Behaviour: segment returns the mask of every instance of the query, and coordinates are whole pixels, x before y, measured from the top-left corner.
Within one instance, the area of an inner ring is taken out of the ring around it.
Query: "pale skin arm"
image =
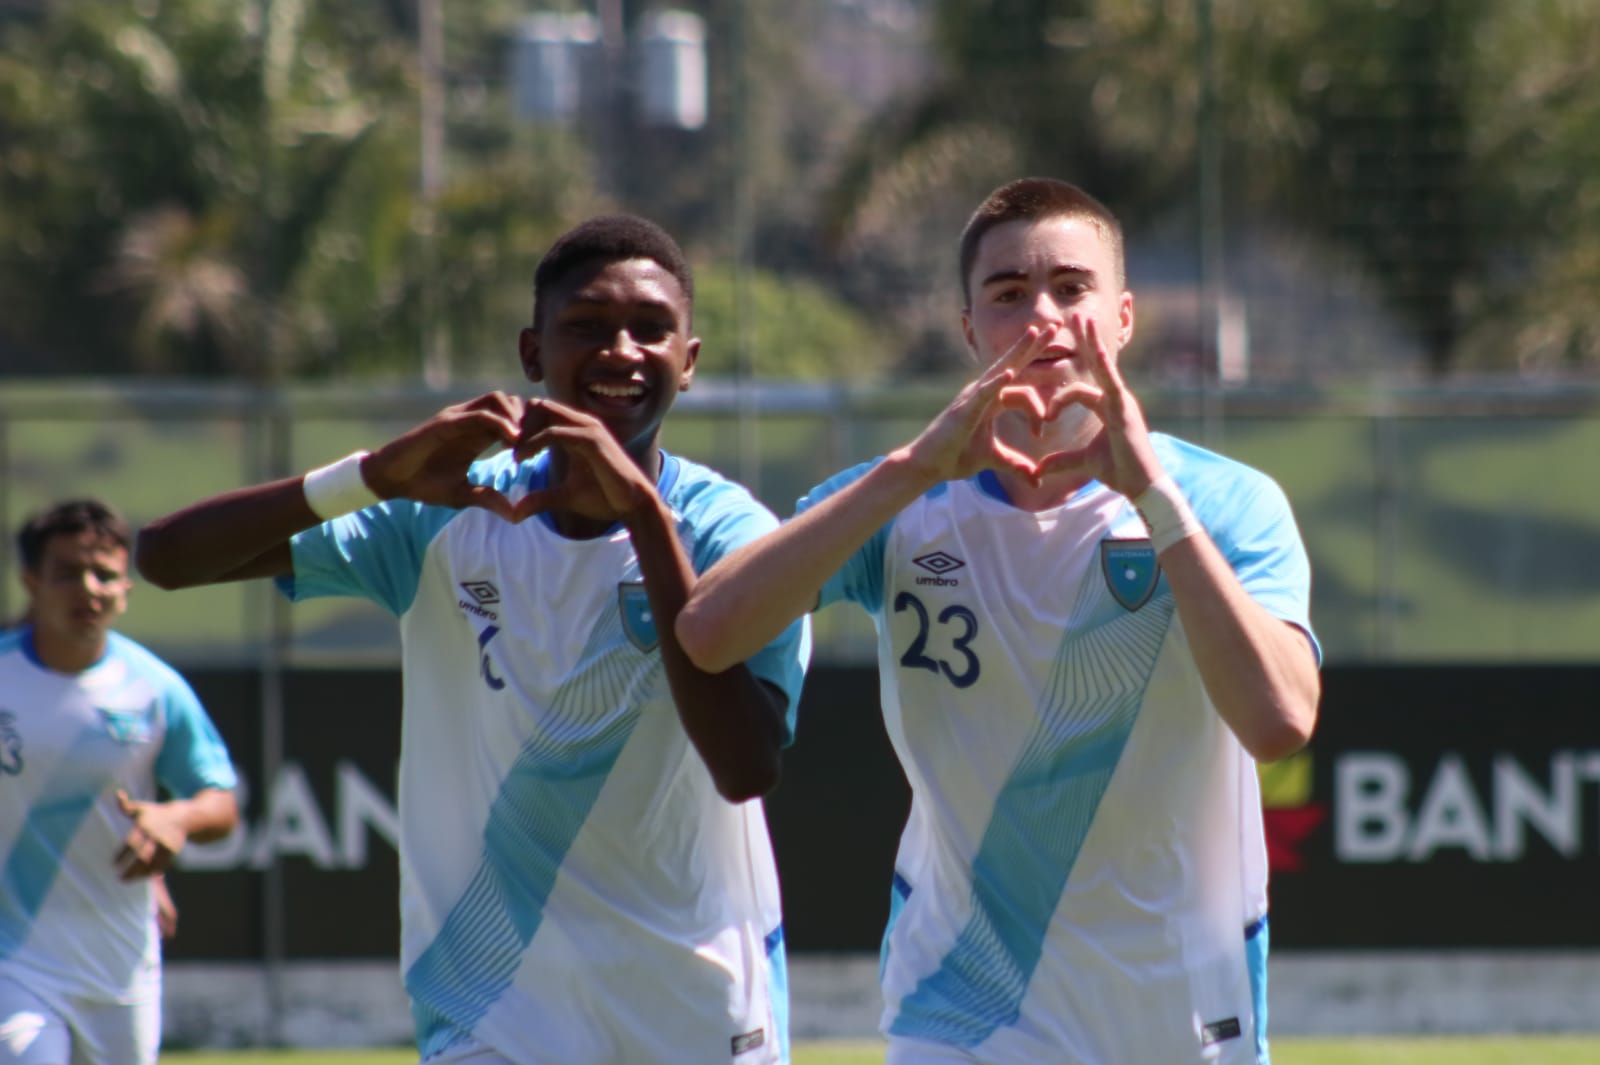
[[[771,641],[764,641],[747,655],[714,672],[701,669],[685,653],[675,633],[675,621],[697,578],[676,531],[673,516],[650,480],[597,418],[549,400],[530,403],[529,428],[536,431],[516,449],[519,459],[548,447],[559,449],[567,464],[565,476],[553,487],[531,493],[518,503],[529,510],[560,509],[600,521],[620,521],[630,533],[659,637],[658,647],[682,727],[710,772],[720,794],[731,802],[742,802],[766,794],[776,786],[780,775],[785,696],[759,679],[743,662]]]
[[[908,504],[942,481],[967,477],[987,468],[1007,468],[1033,477],[1037,469],[1031,459],[1000,441],[994,433],[994,417],[1006,408],[1032,409],[1019,390],[1007,389],[1019,368],[1035,356],[1044,334],[1032,328],[1010,350],[965,387],[914,441],[892,452],[862,478],[727,557],[702,575],[677,622],[678,637],[691,659],[704,670],[716,672],[749,657],[795,619],[815,608],[823,584],[881,527]]]
[[[1309,741],[1317,719],[1321,679],[1310,641],[1301,629],[1268,613],[1246,591],[1209,536],[1203,530],[1170,546],[1160,556],[1196,665],[1212,703],[1247,751],[1260,762],[1276,761],[1299,750]],[[1104,428],[1085,448],[1048,457],[1039,464],[1042,477],[1064,472],[1083,472],[1135,500],[1164,473],[1153,449],[1139,405],[1099,336],[1092,319],[1075,316],[1069,324],[1086,342],[1100,393],[1055,397],[1035,410],[1037,417],[1057,412],[1068,402],[1081,402],[1099,415]]]
[[[119,809],[132,821],[123,845],[113,859],[125,881],[162,874],[188,841],[204,843],[217,841],[230,833],[237,824],[238,812],[235,796],[231,790],[210,788],[200,790],[192,797],[161,802],[132,800],[124,790],[117,793]]]

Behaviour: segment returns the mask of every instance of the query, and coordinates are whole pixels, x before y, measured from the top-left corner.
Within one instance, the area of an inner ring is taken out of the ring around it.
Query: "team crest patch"
[[[1140,609],[1154,594],[1160,575],[1160,568],[1152,542],[1148,539],[1104,540],[1100,546],[1102,570],[1109,590],[1118,603],[1130,612]]]
[[[654,616],[644,586],[642,582],[618,582],[618,608],[624,632],[630,641],[642,652],[649,653],[657,648],[659,639]]]
[[[101,707],[99,710],[103,724],[107,731],[118,743],[126,745],[138,745],[150,742],[154,733],[148,711],[129,711],[113,710]]]

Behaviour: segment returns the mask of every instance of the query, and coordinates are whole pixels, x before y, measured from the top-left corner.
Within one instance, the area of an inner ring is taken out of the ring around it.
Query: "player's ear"
[[[1131,291],[1123,291],[1119,305],[1119,314],[1118,345],[1119,349],[1126,346],[1130,342],[1134,332],[1135,319],[1134,308],[1134,298]]]
[[[690,337],[685,346],[685,357],[684,368],[680,378],[679,391],[684,392],[690,389],[702,340],[698,337]]]
[[[539,358],[539,339],[537,331],[530,326],[522,329],[519,335],[519,358],[527,379],[532,382],[539,382],[543,380],[543,373]]]
[[[975,334],[972,323],[970,309],[965,307],[961,313],[961,329],[969,351],[974,359],[981,362],[979,357]]]

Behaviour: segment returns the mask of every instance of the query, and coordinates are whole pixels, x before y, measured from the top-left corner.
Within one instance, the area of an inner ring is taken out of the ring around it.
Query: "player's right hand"
[[[1018,410],[1029,414],[1036,431],[1066,403],[1082,401],[1083,396],[1040,397],[1033,388],[1014,384],[1022,368],[1033,361],[1054,335],[1055,328],[1032,324],[1012,346],[959,392],[948,407],[930,423],[909,447],[910,459],[934,482],[967,478],[985,469],[1009,469],[1033,480],[1040,472],[1035,459],[1001,440],[994,422],[1004,410]],[[1097,392],[1092,386],[1074,386],[1085,392]]]
[[[473,506],[487,509],[510,521],[521,520],[509,499],[492,487],[472,484],[466,477],[470,465],[493,447],[513,447],[522,436],[527,403],[523,398],[496,391],[445,408],[427,421],[371,453],[362,464],[363,480],[383,499],[398,498],[458,508]]]

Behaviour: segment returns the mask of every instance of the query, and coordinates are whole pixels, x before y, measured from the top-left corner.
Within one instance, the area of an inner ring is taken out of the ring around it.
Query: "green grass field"
[[[1273,1065],[1592,1065],[1600,1060],[1600,1037],[1465,1037],[1459,1038],[1329,1039],[1282,1039],[1273,1041]],[[304,1051],[169,1052],[161,1060],[177,1065],[414,1065],[416,1056],[401,1050],[361,1051]],[[797,1045],[792,1065],[881,1065],[884,1051],[875,1043],[813,1043]]]

